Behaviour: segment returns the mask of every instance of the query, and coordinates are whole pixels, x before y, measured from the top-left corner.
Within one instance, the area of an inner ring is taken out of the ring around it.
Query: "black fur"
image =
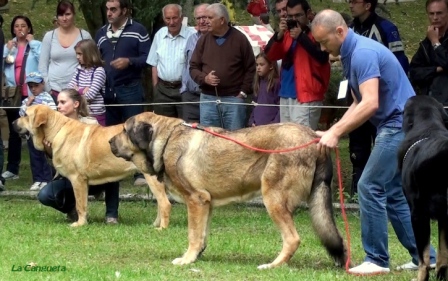
[[[446,271],[448,264],[448,210],[447,203],[448,181],[448,133],[447,126],[448,116],[440,103],[428,96],[416,96],[409,99],[405,106],[403,124],[403,129],[405,137],[399,149],[399,167],[402,173],[403,189],[410,207],[413,231],[415,235],[419,258],[419,268],[418,280],[429,280],[429,260],[424,261],[425,250],[429,252],[430,234],[430,219],[437,220],[439,229],[439,243],[437,267],[436,271],[438,280],[447,280]]]

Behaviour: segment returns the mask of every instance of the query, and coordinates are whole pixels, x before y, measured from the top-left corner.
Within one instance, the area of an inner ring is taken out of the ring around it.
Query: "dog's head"
[[[19,118],[12,123],[14,130],[22,137],[28,134],[30,134],[32,138],[35,148],[39,150],[44,150],[43,141],[45,137],[44,127],[47,123],[50,112],[54,112],[49,106],[43,105],[35,105],[27,108],[25,116]]]
[[[439,123],[448,128],[448,116],[442,104],[433,98],[429,96],[420,95],[409,98],[405,105],[403,117],[403,124],[402,128],[405,133],[407,133],[413,129],[417,124],[422,126],[418,126],[424,130],[425,130],[425,124],[435,124]]]
[[[137,167],[142,172],[154,175],[155,173],[153,165],[154,163],[154,158],[152,145],[154,132],[154,128],[151,122],[151,115],[154,114],[147,112],[149,113],[143,113],[130,118],[125,122],[123,131],[119,134],[115,136],[109,141],[112,152],[116,157],[120,157],[128,161],[132,161]]]

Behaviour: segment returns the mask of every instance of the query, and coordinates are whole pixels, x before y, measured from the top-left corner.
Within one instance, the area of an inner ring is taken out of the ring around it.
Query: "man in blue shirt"
[[[374,146],[358,184],[359,203],[360,207],[362,244],[366,254],[365,261],[360,265],[351,269],[351,273],[364,275],[385,273],[389,273],[388,232],[388,219],[389,219],[400,242],[409,252],[413,258],[413,262],[417,263],[418,258],[415,240],[411,223],[409,207],[403,193],[401,182],[401,175],[398,169],[397,158],[398,148],[405,134],[401,130],[404,106],[408,98],[415,95],[414,91],[405,72],[399,62],[391,51],[379,43],[354,33],[345,23],[343,18],[338,12],[330,10],[324,10],[315,17],[312,24],[312,33],[317,42],[321,43],[321,48],[334,56],[341,56],[344,74],[348,79],[348,85],[353,97],[353,102],[342,118],[326,132],[317,132],[321,138],[318,146],[323,153],[327,153],[338,145],[340,137],[354,130],[368,120],[377,128],[377,134]],[[435,254],[432,248],[431,255],[431,263],[435,263]]]

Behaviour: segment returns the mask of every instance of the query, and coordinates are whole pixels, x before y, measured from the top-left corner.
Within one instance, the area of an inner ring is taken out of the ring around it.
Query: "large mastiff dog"
[[[120,180],[137,171],[137,166],[142,164],[136,160],[134,164],[121,159],[117,159],[112,153],[108,141],[115,135],[123,130],[123,124],[109,127],[103,127],[99,125],[89,125],[67,117],[47,106],[42,105],[30,106],[26,111],[26,116],[17,119],[13,124],[15,130],[22,135],[30,132],[35,149],[44,150],[43,139],[50,141],[52,149],[52,161],[57,172],[69,179],[73,186],[76,202],[76,207],[79,219],[71,226],[80,226],[86,224],[88,192],[88,185],[96,185]],[[159,204],[158,216],[154,224],[161,227],[167,227],[167,222],[160,219],[160,213],[169,212],[171,206],[166,196],[163,184],[154,177],[144,174],[153,193],[158,199],[166,197],[166,201]]]
[[[399,152],[399,163],[402,173],[403,189],[410,207],[412,224],[419,258],[418,281],[428,280],[430,267],[430,219],[438,220],[438,233],[439,243],[436,267],[436,275],[439,280],[447,280],[448,276],[448,181],[447,171],[448,155],[448,131],[446,127],[448,123],[448,117],[441,103],[428,96],[416,96],[409,99],[405,106],[403,122],[403,130],[405,134],[405,138],[401,145]]]
[[[188,215],[188,233],[189,247],[183,256],[173,260],[173,264],[183,265],[193,263],[205,248],[213,207],[250,199],[260,194],[271,218],[280,230],[283,241],[283,247],[279,255],[272,263],[260,265],[260,269],[276,267],[289,261],[299,246],[300,239],[293,222],[293,213],[301,202],[308,202],[313,226],[322,243],[338,265],[343,265],[347,258],[343,240],[335,224],[333,215],[330,184],[332,179],[332,163],[329,157],[320,155],[314,143],[301,149],[286,153],[261,153],[243,147],[230,141],[184,125],[182,120],[161,116],[148,112],[134,116],[126,121],[123,132],[110,140],[111,147],[114,154],[127,160],[135,162],[145,158],[146,163],[142,172],[162,177],[168,191],[187,205]],[[311,129],[302,126],[291,124],[277,124],[273,125],[248,128],[230,132],[217,128],[210,128],[216,132],[258,148],[269,150],[296,147],[310,142],[317,137]]]

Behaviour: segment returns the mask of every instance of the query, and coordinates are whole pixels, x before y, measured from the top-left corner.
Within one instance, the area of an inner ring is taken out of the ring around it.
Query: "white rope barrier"
[[[347,109],[349,106],[335,106],[319,105],[321,106],[313,105],[284,105],[266,104],[254,103],[256,102],[247,103],[224,102],[220,100],[215,101],[183,102],[178,102],[156,103],[147,103],[125,104],[116,104],[94,105],[88,105],[93,108],[102,107],[114,107],[137,106],[146,106],[153,105],[151,106],[170,105],[196,104],[216,103],[217,104],[240,105],[257,107],[255,106],[272,107],[286,107],[286,106],[290,107],[317,108],[324,108],[343,109]],[[0,109],[18,109],[21,107],[0,107]]]

